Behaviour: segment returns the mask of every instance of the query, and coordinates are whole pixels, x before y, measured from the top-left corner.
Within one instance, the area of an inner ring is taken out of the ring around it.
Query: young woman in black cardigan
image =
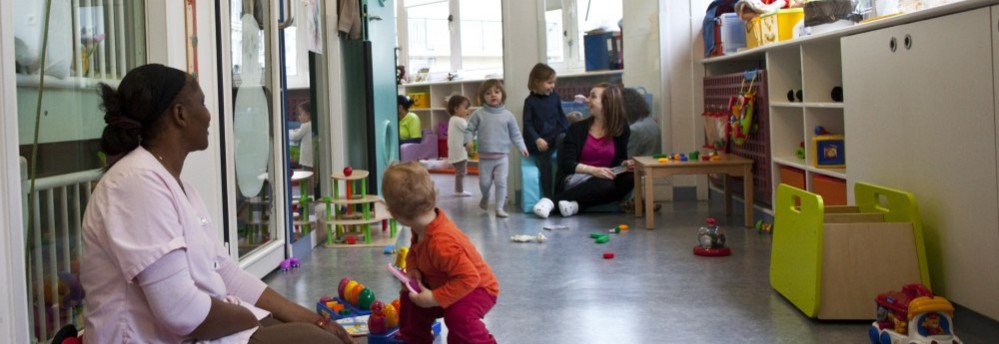
[[[622,88],[605,82],[592,87],[589,97],[589,117],[570,126],[562,145],[558,150],[558,182],[555,199],[542,198],[532,209],[538,217],[547,218],[556,205],[563,217],[571,216],[583,209],[610,202],[618,201],[630,192],[634,185],[634,161],[626,159],[630,132],[625,114]]]

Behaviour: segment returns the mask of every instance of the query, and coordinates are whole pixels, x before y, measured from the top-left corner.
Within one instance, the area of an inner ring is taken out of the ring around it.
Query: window
[[[31,342],[48,342],[57,330],[67,324],[83,325],[84,295],[79,283],[79,262],[81,254],[81,220],[95,182],[100,176],[106,159],[99,151],[99,140],[105,125],[97,84],[103,82],[115,87],[129,70],[146,63],[145,16],[144,1],[52,1],[48,27],[44,27],[46,0],[13,0],[17,107],[19,147],[26,185],[34,184],[34,192],[25,187],[25,229],[28,319],[33,332]],[[44,50],[45,64],[41,65]]]
[[[623,17],[623,5],[622,0],[547,0],[545,4],[545,22],[546,27],[545,36],[547,43],[548,61],[555,69],[563,72],[570,71],[580,71],[584,69],[585,57],[583,39],[585,34],[594,30],[615,31],[620,30],[619,22]]]
[[[406,65],[410,74],[415,75],[421,70],[425,69],[433,76],[443,77],[449,73],[456,72],[461,76],[475,75],[498,74],[502,72],[502,9],[500,0],[405,0],[403,4],[404,18],[400,35],[405,46],[400,64]]]

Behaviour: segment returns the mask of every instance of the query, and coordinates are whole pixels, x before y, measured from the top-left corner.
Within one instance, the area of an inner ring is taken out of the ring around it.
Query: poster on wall
[[[304,0],[305,14],[303,29],[307,32],[307,37],[309,41],[309,50],[315,53],[322,54],[323,46],[322,36],[321,7],[318,0]]]
[[[198,43],[197,28],[196,4],[195,0],[184,0],[185,12],[185,33],[186,43],[186,71],[197,80],[199,79],[198,70],[197,47]]]

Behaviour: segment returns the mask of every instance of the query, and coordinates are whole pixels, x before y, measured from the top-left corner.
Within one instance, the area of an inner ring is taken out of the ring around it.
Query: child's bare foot
[[[503,207],[499,206],[501,207],[497,207],[496,212],[496,216],[500,218],[505,218],[509,216],[509,214],[505,211]]]
[[[483,210],[487,210],[489,201],[488,197],[484,196],[483,196],[479,204],[479,207]]]

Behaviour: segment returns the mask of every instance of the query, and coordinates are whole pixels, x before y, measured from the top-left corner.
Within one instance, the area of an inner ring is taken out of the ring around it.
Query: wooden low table
[[[730,215],[732,210],[732,193],[729,183],[729,176],[743,176],[745,226],[753,227],[753,191],[752,160],[739,156],[730,154],[720,155],[721,160],[707,161],[691,161],[683,162],[671,161],[662,163],[650,156],[641,156],[633,158],[636,162],[635,175],[635,215],[640,218],[643,214],[643,198],[651,201],[644,203],[644,212],[646,219],[646,229],[654,228],[653,203],[654,198],[653,189],[653,179],[658,178],[663,178],[675,175],[704,174],[726,174],[724,182],[726,205],[726,214]],[[642,175],[647,176],[644,185],[644,191],[642,187]]]

